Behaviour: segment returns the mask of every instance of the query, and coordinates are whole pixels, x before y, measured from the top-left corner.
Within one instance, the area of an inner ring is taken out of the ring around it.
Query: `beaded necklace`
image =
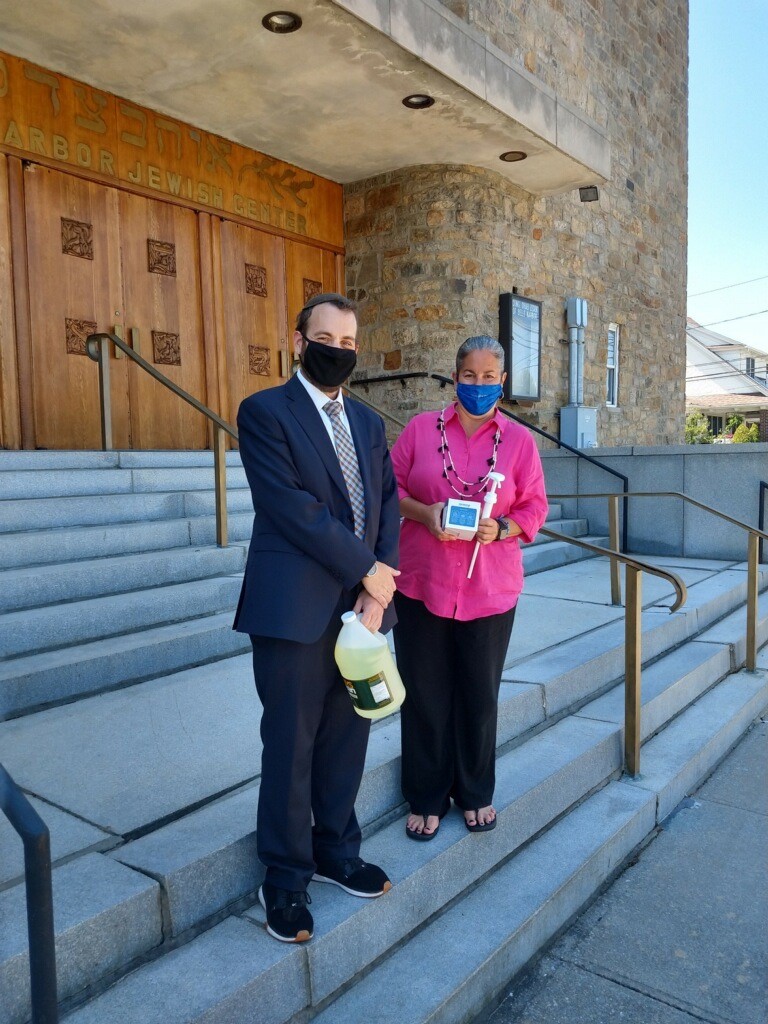
[[[455,467],[448,443],[445,430],[445,408],[440,413],[438,420],[437,427],[441,434],[441,445],[438,449],[443,458],[443,476],[448,482],[452,490],[462,498],[473,497],[487,489],[490,474],[494,471],[497,460],[498,448],[501,437],[501,429],[497,426],[494,435],[492,456],[488,461],[489,468],[486,474],[476,480],[469,481],[462,478]],[[461,490],[455,485],[449,474],[452,474],[456,481],[462,485]],[[472,486],[475,490],[469,491]]]

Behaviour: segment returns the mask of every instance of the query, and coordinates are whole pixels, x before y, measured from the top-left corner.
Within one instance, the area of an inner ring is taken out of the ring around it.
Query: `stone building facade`
[[[457,346],[468,334],[497,334],[499,293],[513,291],[542,301],[542,400],[514,412],[558,435],[560,408],[568,402],[568,349],[563,304],[569,295],[588,300],[583,403],[597,409],[597,439],[599,446],[672,444],[682,441],[684,418],[687,164],[687,3],[638,0],[620,4],[605,0],[446,0],[443,4],[557,93],[596,121],[611,143],[611,172],[596,202],[581,202],[578,190],[536,197],[493,171],[469,165],[416,165],[355,182],[344,187],[347,291],[363,303],[364,341],[358,376],[416,370],[449,373]],[[369,397],[402,418],[446,400],[437,385],[420,381],[405,388],[398,384],[370,387]],[[609,324],[619,327],[617,403],[606,406],[606,371]],[[430,114],[430,109],[414,112],[414,132]]]

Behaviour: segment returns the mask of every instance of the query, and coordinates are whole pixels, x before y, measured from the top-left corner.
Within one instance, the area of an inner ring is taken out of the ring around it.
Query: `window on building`
[[[723,416],[707,416],[709,429],[714,438],[723,433],[724,425],[724,420]]]
[[[615,324],[609,324],[608,330],[607,349],[606,405],[614,407],[618,405],[618,381],[619,359],[619,326]]]
[[[747,375],[754,377],[755,375],[755,361],[754,357],[745,357],[745,371]]]

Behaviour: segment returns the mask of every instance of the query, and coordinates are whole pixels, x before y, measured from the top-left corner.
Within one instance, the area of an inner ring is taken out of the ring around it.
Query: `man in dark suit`
[[[313,930],[307,887],[310,880],[330,882],[359,897],[380,896],[392,886],[383,870],[359,858],[361,835],[353,807],[363,772],[370,722],[356,714],[332,656],[343,613],[354,608],[371,631],[392,626],[399,529],[398,496],[381,418],[342,393],[340,387],[354,369],[357,348],[355,304],[338,294],[324,294],[311,299],[298,316],[293,346],[302,366],[287,384],[253,394],[241,404],[238,416],[241,455],[252,493],[256,516],[234,629],[251,634],[256,686],[262,705],[262,768],[257,825],[257,849],[267,873],[258,895],[267,915],[267,931],[280,941],[297,942],[311,938]]]

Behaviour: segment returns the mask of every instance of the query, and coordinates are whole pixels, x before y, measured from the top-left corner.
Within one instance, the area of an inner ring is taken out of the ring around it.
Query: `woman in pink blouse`
[[[546,518],[548,508],[541,463],[530,432],[497,412],[505,378],[503,349],[493,338],[482,336],[467,339],[458,350],[454,375],[457,401],[442,411],[419,414],[407,425],[391,452],[399,489],[402,525],[398,587],[395,600],[399,623],[394,627],[397,658],[408,696],[401,710],[403,796],[411,807],[405,834],[423,842],[435,836],[452,799],[463,810],[467,829],[473,832],[489,831],[497,824],[494,806],[496,723],[500,681],[523,577],[520,539],[531,542]],[[490,484],[489,473],[503,473],[492,518],[481,519],[473,541],[456,540],[441,528],[441,512],[449,497],[482,503]],[[481,545],[471,578],[466,579],[476,540]]]

